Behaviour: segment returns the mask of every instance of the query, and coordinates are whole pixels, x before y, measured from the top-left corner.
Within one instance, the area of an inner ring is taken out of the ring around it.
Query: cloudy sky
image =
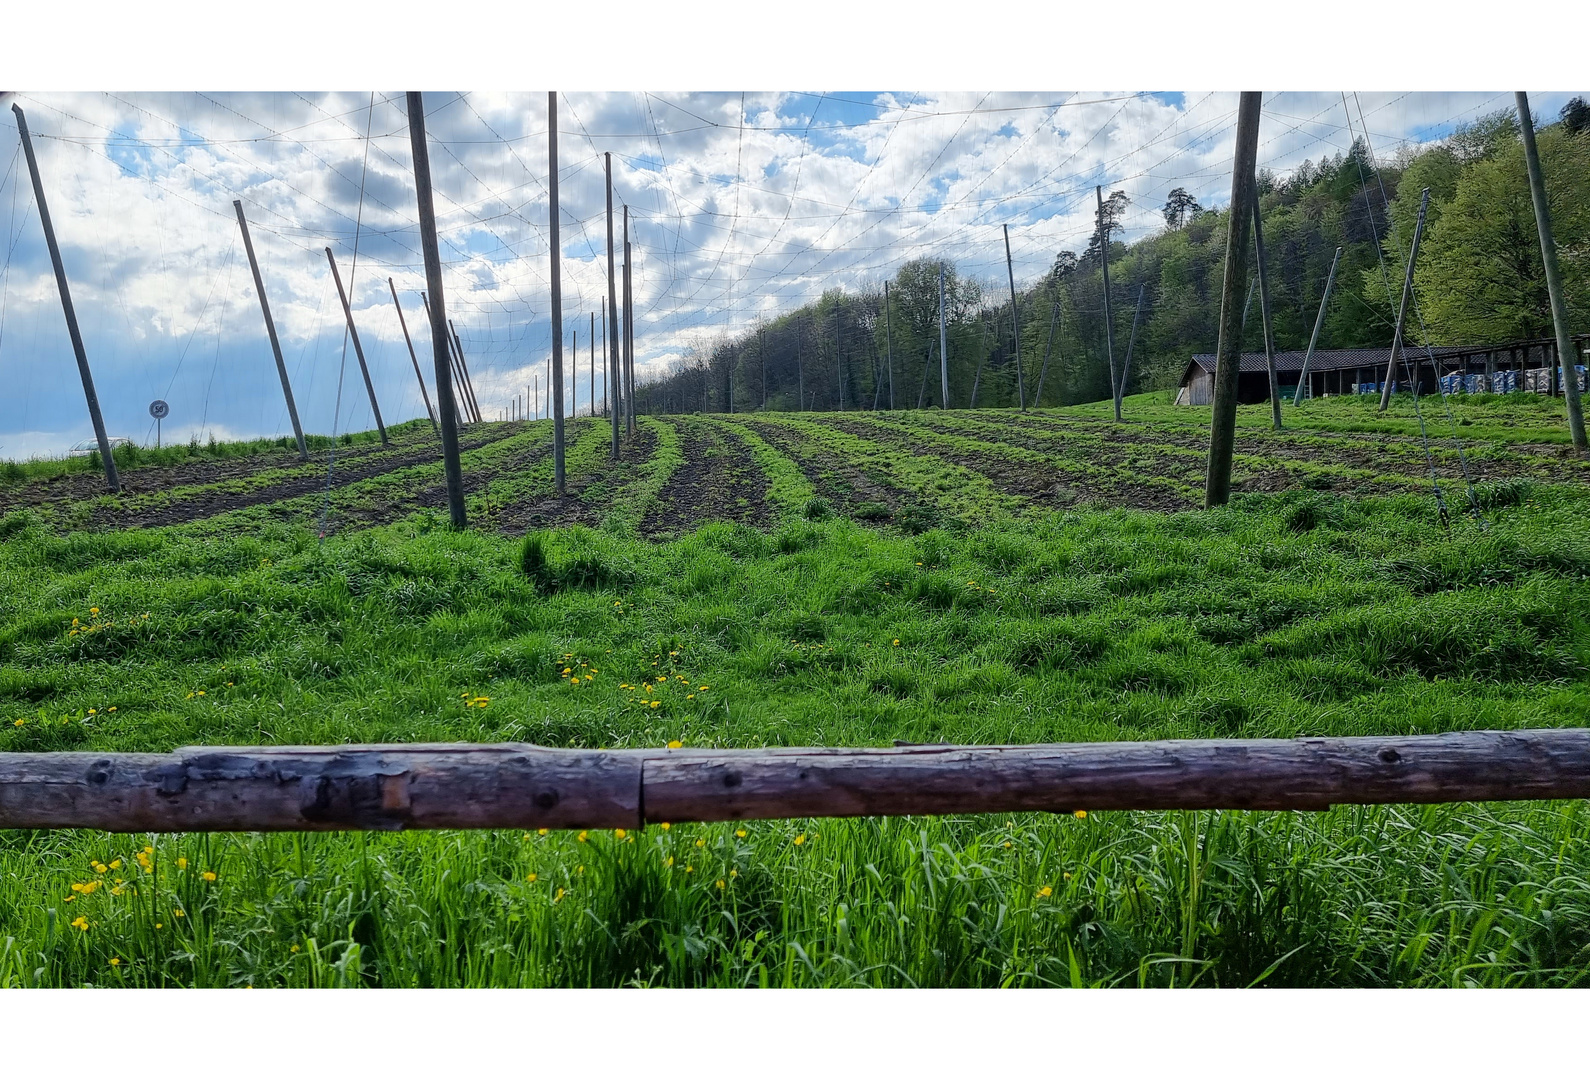
[[[611,152],[616,202],[630,205],[640,378],[660,373],[692,343],[798,306],[830,288],[880,282],[913,257],[944,257],[978,279],[1004,281],[1003,225],[1008,225],[1017,282],[1041,275],[1058,251],[1087,245],[1096,183],[1129,193],[1128,240],[1164,227],[1158,208],[1176,186],[1217,207],[1229,193],[1235,93],[1033,92],[564,93],[558,121],[564,336],[579,331],[579,408],[586,410],[589,323],[606,293],[602,153]],[[429,337],[418,294],[424,286],[403,94],[57,93],[6,96],[25,110],[110,434],[152,442],[151,399],[171,403],[164,438],[277,436],[290,430],[231,201],[242,200],[304,424],[314,433],[370,428],[372,419],[323,249],[336,255],[386,421],[425,415],[386,279],[393,280],[429,384]],[[448,314],[458,327],[483,412],[491,418],[543,370],[550,347],[547,97],[543,93],[430,93],[425,96]],[[0,282],[0,458],[58,453],[92,435],[12,113],[0,126],[0,219],[7,222]],[[1512,103],[1512,93],[1287,93],[1266,95],[1258,160],[1279,173],[1346,148],[1366,128],[1376,154],[1388,157]],[[1535,95],[1536,112],[1551,119],[1571,94]]]

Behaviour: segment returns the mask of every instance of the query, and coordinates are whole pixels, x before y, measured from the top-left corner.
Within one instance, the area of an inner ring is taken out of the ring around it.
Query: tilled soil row
[[[220,492],[200,490],[175,501],[143,509],[115,506],[99,508],[91,519],[89,527],[95,529],[154,527],[199,521],[232,511],[289,500],[327,490],[327,477],[322,475],[301,475],[244,492]],[[331,468],[330,490],[334,491],[402,469],[441,461],[439,447],[432,445],[399,454],[389,448],[382,454],[338,455]],[[476,450],[516,435],[519,431],[493,431],[460,439],[460,451]]]
[[[680,449],[683,463],[667,481],[639,531],[649,538],[685,533],[708,521],[732,521],[757,526],[768,524],[774,516],[767,499],[768,481],[741,437],[717,425],[690,420],[674,423],[680,435]]]
[[[797,466],[817,493],[847,514],[863,503],[876,503],[887,507],[891,515],[916,501],[910,493],[835,456],[823,447],[809,447],[810,439],[776,422],[740,417],[757,435]],[[815,449],[818,456],[809,456],[810,449]]]
[[[614,491],[656,452],[657,434],[644,425],[637,427],[635,437],[621,441],[619,458],[615,461],[604,456],[601,466],[581,475],[567,477],[567,495],[552,494],[542,498],[506,505],[494,511],[492,523],[496,530],[508,535],[520,536],[532,530],[580,525],[598,527],[610,508],[609,504],[587,500],[582,497],[593,486],[606,483]]]
[[[844,421],[825,417],[822,422],[857,437],[865,438],[920,457],[931,457],[951,462],[981,474],[1003,493],[1020,497],[1042,506],[1065,507],[1081,501],[1098,500],[1139,509],[1172,511],[1190,508],[1195,503],[1186,495],[1157,486],[1134,484],[1127,480],[1116,483],[1102,482],[1098,477],[1064,472],[1057,468],[1005,456],[973,447],[957,448],[923,445],[910,439],[909,429],[879,427],[864,421]],[[967,436],[961,432],[924,425],[939,434]]]

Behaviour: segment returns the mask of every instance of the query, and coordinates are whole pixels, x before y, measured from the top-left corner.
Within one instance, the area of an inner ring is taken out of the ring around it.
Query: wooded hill
[[[1347,154],[1304,164],[1284,179],[1261,171],[1259,187],[1277,350],[1306,348],[1336,247],[1343,250],[1319,348],[1390,346],[1395,303],[1423,189],[1430,188],[1430,203],[1415,280],[1420,320],[1410,317],[1410,343],[1488,344],[1549,335],[1552,325],[1516,115],[1504,110],[1464,126],[1440,142],[1377,164],[1360,138]],[[882,285],[856,291],[828,290],[821,299],[745,332],[699,343],[662,379],[637,388],[638,404],[646,412],[726,411],[774,410],[890,407],[904,408],[942,404],[938,357],[938,259],[906,262],[890,282],[887,319]],[[1164,205],[1165,230],[1129,244],[1111,238],[1108,262],[1116,364],[1125,359],[1140,288],[1144,306],[1133,352],[1128,392],[1175,386],[1192,353],[1215,351],[1228,212],[1205,209],[1178,187]],[[1118,191],[1106,199],[1102,226],[1084,252],[1059,251],[1049,273],[1019,293],[1022,392],[1045,405],[1072,404],[1110,396],[1100,236],[1115,233],[1128,196]],[[992,407],[1016,405],[1019,385],[1006,287],[965,278],[945,262],[951,407]],[[1590,105],[1576,97],[1538,137],[1571,317],[1577,330],[1590,323]],[[1262,349],[1258,295],[1251,302],[1244,348]],[[893,341],[893,371],[886,362],[886,321]]]

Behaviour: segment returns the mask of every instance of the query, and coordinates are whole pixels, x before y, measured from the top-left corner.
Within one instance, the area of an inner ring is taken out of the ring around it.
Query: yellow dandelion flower
[[[1075,811],[1074,816],[1078,819],[1085,819],[1087,816],[1087,811],[1083,810]]]
[[[693,873],[693,866],[689,865],[685,866],[685,873]]]
[[[900,639],[896,638],[892,642],[893,646],[898,646],[900,643]]]
[[[158,922],[154,925],[154,929],[158,930],[163,929],[163,923]]]
[[[99,614],[100,610],[98,607],[90,607],[90,615],[95,615]]]
[[[1009,841],[1003,843],[1003,848],[1007,849],[1011,849],[1012,845]]]
[[[806,838],[805,834],[799,834],[793,841],[796,846],[801,846],[806,842]]]
[[[200,690],[196,692],[198,696],[205,696],[207,691]]]
[[[180,857],[176,860],[176,864],[179,869],[186,869],[188,864],[186,857]]]
[[[743,829],[738,829],[735,833],[736,836],[740,838],[745,838],[747,835],[747,830]]]
[[[526,876],[526,881],[532,883],[538,880],[538,876],[536,873],[531,873]]]
[[[541,836],[545,836],[549,834],[550,830],[546,828],[541,828],[537,830],[537,835]]]
[[[14,727],[20,727],[25,725],[26,720],[20,718],[14,721]]]
[[[1052,887],[1045,885],[1038,892],[1038,897],[1043,898],[1049,898],[1052,894]]]
[[[112,957],[109,962],[111,967],[119,967],[121,963],[120,957]]]
[[[692,700],[694,699],[696,695],[692,693],[692,694],[687,695],[687,700]]]
[[[615,828],[614,833],[615,837],[619,839],[624,839],[627,834],[625,829],[621,828]]]
[[[660,823],[660,828],[665,831],[671,830],[671,824],[667,822]]]
[[[649,707],[654,709],[660,707],[660,701],[656,700],[649,701]]]
[[[587,842],[588,834],[586,831],[580,831],[577,837],[577,842],[583,843]]]
[[[560,901],[565,894],[565,889],[561,888],[558,888],[554,897],[554,902]]]
[[[671,855],[664,860],[664,864],[665,868],[671,868],[674,864],[674,859]]]
[[[92,708],[88,710],[88,715],[97,715],[97,710]]]
[[[682,747],[682,742],[679,740],[670,740],[667,744],[667,749],[678,749]]]
[[[703,692],[708,690],[711,688],[707,685],[701,685],[698,690]]]
[[[718,889],[722,890],[726,887],[726,883],[724,879],[718,879],[715,884]]]
[[[730,878],[735,878],[738,876],[737,869],[731,869],[729,873]]]
[[[112,860],[109,864],[109,868],[113,870],[118,869],[122,866],[122,862],[119,858]]]
[[[1072,876],[1071,873],[1067,872],[1063,874],[1063,880],[1070,880]]]
[[[88,922],[84,916],[79,916],[70,923],[71,926],[82,931],[87,931],[89,927]]]
[[[108,712],[113,712],[117,711],[117,707],[113,706],[105,710]]]
[[[290,946],[290,953],[298,953],[302,947],[295,943]]]
[[[202,879],[207,882],[213,882],[217,879],[217,875],[211,871],[206,871],[201,874]]]
[[[179,908],[174,910],[172,915],[176,918],[185,918],[185,911]]]
[[[706,840],[703,838],[698,838],[695,843],[695,847],[701,848],[705,846]]]

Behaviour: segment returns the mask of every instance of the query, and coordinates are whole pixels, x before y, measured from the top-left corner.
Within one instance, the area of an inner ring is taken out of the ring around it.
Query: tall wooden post
[[[608,346],[608,335],[606,298],[602,298],[602,330],[601,334],[603,346],[603,416],[608,415],[611,411],[609,388],[609,372],[610,366]]]
[[[20,106],[13,104],[19,133],[30,174],[41,223],[55,274],[71,341],[74,351],[92,424],[98,444],[109,490],[116,493],[120,490],[119,476],[100,409],[98,398],[75,313],[63,264],[44,193],[32,143],[24,114]]]
[[[1096,196],[1102,272],[1104,321],[1108,360],[1114,408],[1114,418],[1118,423],[1121,419],[1119,382],[1113,354],[1113,326],[1109,272],[1109,229],[1105,217],[1101,185],[1096,185]]]
[[[557,120],[557,95],[556,91],[548,93],[549,228],[552,337],[552,381],[554,482],[559,495],[566,492],[564,445],[561,260],[558,183]]]
[[[945,266],[941,261],[939,269],[938,286],[940,307],[939,314],[939,327],[941,374],[941,404],[943,409],[948,410],[949,406],[948,395],[947,342],[947,324]]]
[[[1516,92],[1516,98],[1533,202],[1554,326],[1559,364],[1562,368],[1564,395],[1573,446],[1582,451],[1588,448],[1576,368],[1577,353],[1575,349],[1559,272],[1556,247],[1552,231],[1548,199],[1526,92]]]
[[[1041,408],[1042,389],[1044,384],[1048,365],[1050,361],[1058,317],[1060,313],[1060,299],[1056,297],[1053,306],[1043,363],[1040,370],[1040,376],[1037,384],[1034,401],[1034,408]]]
[[[1337,266],[1342,249],[1337,246],[1326,282],[1315,324],[1300,373],[1298,388],[1294,395],[1294,406],[1298,405],[1308,386],[1309,368],[1314,354],[1327,308]]]
[[[325,250],[345,315],[346,324],[353,344],[369,398],[381,441],[383,446],[389,445],[389,440],[380,411],[373,385],[353,318],[349,301],[340,278],[340,274],[331,248],[327,246]]]
[[[406,320],[393,283],[392,279],[388,277],[389,287],[399,318],[405,341],[428,414],[434,429],[439,431],[436,415],[431,403],[421,372],[411,338],[406,326]]]
[[[1130,364],[1135,344],[1135,337],[1138,329],[1146,286],[1140,283],[1139,293],[1129,338],[1128,347],[1123,362],[1120,379],[1116,392],[1116,399],[1115,403],[1117,416],[1119,416],[1121,403],[1129,378]]]
[[[240,200],[234,200],[234,206],[251,269],[284,395],[287,408],[299,450],[301,460],[308,461],[309,456],[278,337],[271,314],[261,275]]]
[[[1012,301],[1014,346],[1018,383],[1018,399],[1021,411],[1025,411],[1026,407],[1019,333],[1019,313],[1016,289],[1014,284],[1013,267],[1007,224],[1003,226],[1007,261],[1007,269]]]
[[[626,411],[626,429],[628,435],[633,436],[635,432],[635,392],[633,362],[634,334],[634,321],[632,279],[632,254],[629,236],[627,203],[623,207],[623,241],[624,263],[623,271],[624,313],[623,357],[625,397],[628,404]]]
[[[588,376],[588,391],[589,413],[591,417],[596,417],[595,376],[595,312],[589,313],[590,321],[590,330],[588,336],[588,351],[589,355]]]
[[[1256,262],[1260,296],[1262,333],[1267,367],[1273,428],[1279,431],[1282,426],[1279,380],[1274,359],[1274,343],[1266,255],[1263,239],[1262,216],[1258,203],[1258,195],[1256,185],[1253,197],[1253,225]]]
[[[893,378],[892,341],[892,306],[889,291],[889,282],[886,281],[884,287],[884,301],[886,320],[886,344],[888,368],[889,398],[891,412],[896,409]]]
[[[1248,276],[1249,237],[1256,184],[1255,168],[1262,93],[1245,91],[1240,95],[1219,330],[1205,496],[1205,508],[1225,505],[1229,501],[1242,346],[1241,311],[1238,300]]]
[[[1412,294],[1415,263],[1428,207],[1429,189],[1425,188],[1422,193],[1420,209],[1405,272],[1405,279],[1390,354],[1387,365],[1378,411],[1384,411],[1389,404],[1396,364],[1401,354],[1407,312]],[[1415,394],[1417,391],[1417,369],[1412,372]]]
[[[437,297],[437,304],[432,306],[426,301],[431,333],[435,384],[451,523],[454,528],[464,528],[467,523],[462,481],[456,418],[458,411],[452,384],[441,265],[437,238],[421,92],[407,92],[406,101],[416,182],[418,212],[428,293]]]
[[[604,162],[606,189],[607,263],[608,292],[607,305],[604,309],[604,323],[610,311],[612,315],[612,325],[604,331],[604,347],[611,346],[604,378],[610,373],[612,377],[612,399],[610,407],[612,426],[610,455],[616,460],[619,455],[620,414],[622,410],[622,385],[617,369],[619,354],[619,326],[615,269],[613,202],[611,167],[611,153],[604,153]]]

